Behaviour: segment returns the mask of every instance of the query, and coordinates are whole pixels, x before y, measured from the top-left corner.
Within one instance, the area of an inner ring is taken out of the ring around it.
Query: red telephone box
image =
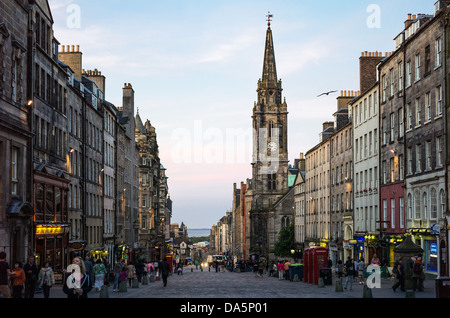
[[[173,274],[173,256],[170,254],[166,254],[165,256],[169,265],[170,269],[170,270]]]
[[[318,284],[319,272],[319,270],[323,268],[327,268],[328,264],[328,252],[326,248],[322,247],[315,247],[311,249],[311,262],[310,271],[312,275],[310,275],[311,283],[316,284]]]

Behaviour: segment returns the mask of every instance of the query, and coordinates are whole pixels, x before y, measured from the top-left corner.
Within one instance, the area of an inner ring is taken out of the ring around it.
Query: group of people
[[[413,287],[413,291],[424,291],[424,282],[425,278],[424,267],[422,258],[422,254],[417,255],[411,258],[412,264],[412,273]],[[394,292],[400,287],[401,291],[405,291],[405,274],[406,272],[402,256],[395,263],[393,269],[394,274],[396,274],[397,281],[392,287]]]
[[[349,257],[348,258],[344,265],[340,259],[337,263],[336,272],[338,278],[346,277],[344,287],[346,290],[350,282],[350,291],[352,288],[354,280],[359,282],[357,283],[364,285],[366,274],[368,264],[365,263],[364,258],[355,261],[353,258]],[[406,272],[402,256],[395,263],[392,270],[393,274],[392,276],[387,268],[387,260],[384,258],[381,262],[375,253],[370,263],[381,268],[386,268],[386,273],[387,277],[391,276],[391,277],[395,278],[395,283],[392,288],[394,292],[399,288],[403,291],[405,291],[405,274]],[[423,262],[421,253],[417,256],[412,257],[412,268],[413,290],[424,291],[424,286],[423,284],[425,277]]]
[[[82,257],[77,256],[73,258],[72,262],[64,272],[63,285],[63,292],[70,298],[87,298],[91,290],[100,291],[105,284],[109,285],[110,279],[110,274],[114,276],[114,280],[113,291],[119,291],[119,283],[128,281],[130,288],[134,279],[136,279],[141,283],[143,277],[150,273],[160,274],[165,287],[167,284],[167,278],[170,272],[170,267],[166,258],[161,262],[151,262],[139,261],[134,265],[132,261],[127,263],[122,259],[116,263],[112,270],[107,260],[98,259],[93,261],[87,255],[83,261]],[[51,289],[55,282],[55,275],[53,270],[47,261],[42,268],[38,269],[33,256],[29,257],[26,265],[16,261],[12,269],[6,260],[7,256],[6,252],[0,252],[0,298],[34,298],[37,287],[41,289],[45,298],[49,298]]]
[[[6,261],[7,254],[4,252],[0,252],[0,295],[4,298],[34,298],[37,286],[42,289],[45,298],[49,298],[50,290],[55,281],[54,273],[48,262],[38,271],[34,257],[29,257],[27,263],[23,264],[18,261],[14,263],[14,267],[10,268],[9,264]]]

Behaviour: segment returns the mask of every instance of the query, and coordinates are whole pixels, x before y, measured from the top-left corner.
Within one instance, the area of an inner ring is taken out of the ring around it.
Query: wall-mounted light
[[[390,150],[392,154],[396,154],[397,152],[397,150],[396,149],[392,149]]]
[[[69,152],[72,153],[76,150],[74,148],[70,148]]]
[[[28,106],[32,106],[33,102],[33,100],[28,100],[27,105]]]

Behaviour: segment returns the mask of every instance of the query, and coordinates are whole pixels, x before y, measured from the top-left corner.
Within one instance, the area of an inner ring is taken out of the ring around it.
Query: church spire
[[[268,26],[266,37],[265,52],[263,69],[262,82],[266,84],[273,83],[276,85],[277,81],[277,75],[274,49],[272,33],[270,26],[271,26],[271,18],[274,16],[270,12],[267,16]]]

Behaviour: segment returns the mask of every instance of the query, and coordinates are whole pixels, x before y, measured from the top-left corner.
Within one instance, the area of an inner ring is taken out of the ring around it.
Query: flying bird
[[[331,91],[323,93],[317,96],[318,97],[325,95],[329,95],[329,94],[337,92],[336,89],[335,91]]]

